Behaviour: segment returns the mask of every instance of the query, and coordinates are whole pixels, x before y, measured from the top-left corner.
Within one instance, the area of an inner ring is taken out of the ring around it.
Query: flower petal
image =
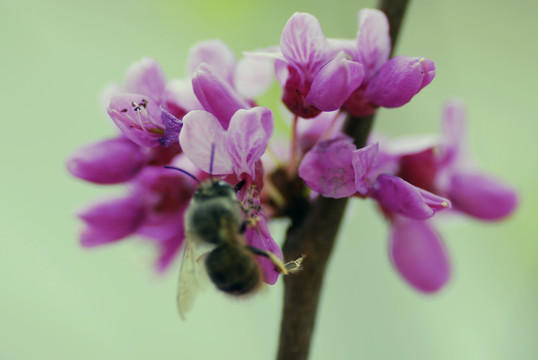
[[[206,64],[201,64],[194,75],[192,81],[194,92],[205,110],[213,114],[220,122],[223,128],[227,129],[231,118],[236,111],[240,109],[247,109],[251,107],[224,79],[220,77],[216,71],[210,66]]]
[[[325,111],[331,111],[339,109],[354,90],[360,86],[364,75],[364,71],[362,65],[356,62],[347,59],[343,52],[339,52],[335,58],[323,65],[313,80],[310,90],[305,100],[320,110]]]
[[[391,49],[391,42],[389,34],[389,24],[386,16],[382,11],[375,9],[364,9],[359,12],[358,17],[359,28],[357,36],[359,55],[358,61],[363,64],[366,76],[366,81],[368,81],[374,76],[384,63],[386,63],[389,57]]]
[[[490,176],[484,174],[460,172],[453,174],[450,180],[450,187],[447,194],[454,204],[455,208],[469,215],[485,220],[499,220],[508,216],[516,209],[518,201],[516,192],[510,187],[498,180]]]
[[[465,129],[467,120],[466,117],[466,110],[462,101],[456,99],[452,99],[445,102],[443,109],[442,122],[443,142],[441,148],[441,160],[444,166],[453,166],[457,164],[468,164],[470,160],[468,156],[466,156],[466,133]]]
[[[372,195],[384,208],[401,215],[418,220],[423,220],[432,217],[436,211],[449,208],[451,206],[450,201],[412,185],[397,176],[386,174],[380,174],[377,178],[373,188]]]
[[[326,197],[335,198],[341,198],[351,196],[356,192],[352,162],[352,154],[355,149],[352,138],[344,135],[322,142],[316,146],[304,156],[298,171],[300,176],[310,188]]]
[[[329,138],[337,136],[341,131],[345,118],[345,113],[336,111],[331,112],[323,112],[314,118],[308,119],[299,118],[297,125],[297,129],[298,141],[303,154],[308,151],[322,139],[322,137]]]
[[[87,145],[79,149],[68,158],[66,164],[68,170],[71,174],[84,180],[99,184],[115,184],[124,182],[134,177],[142,168],[148,160],[147,154],[136,144],[124,137],[118,137]]]
[[[281,249],[271,236],[264,217],[261,215],[255,227],[248,227],[245,234],[248,245],[262,250],[271,252],[272,253],[282,260],[283,259]],[[271,285],[277,282],[279,274],[272,262],[267,258],[260,256],[256,256],[256,257],[261,269],[264,282]]]
[[[161,118],[161,111],[155,102],[140,94],[120,94],[112,97],[107,111],[110,117],[126,137],[140,146],[153,147],[159,146],[159,139],[164,133],[164,128]]]
[[[163,106],[166,110],[177,118],[180,119],[188,112],[192,110],[203,110],[202,106],[193,91],[191,78],[187,79],[174,79],[169,81],[163,93]]]
[[[429,293],[437,291],[446,284],[450,277],[450,264],[440,236],[431,226],[427,221],[419,221],[397,217],[393,222],[392,225],[389,243],[389,254],[394,265],[402,277],[412,286],[416,289],[423,292]]]
[[[245,56],[238,62],[235,70],[233,83],[236,89],[243,97],[253,99],[265,93],[269,88],[274,78],[273,73],[273,59],[253,56]]]
[[[183,151],[192,162],[201,169],[206,172],[210,173],[210,165],[212,162],[212,172],[214,175],[229,174],[233,172],[233,167],[231,159],[229,157],[227,147],[225,141],[225,131],[217,118],[212,114],[206,111],[200,110],[196,110],[188,113],[183,119],[183,127],[179,136],[179,141]],[[214,157],[215,158],[211,159],[212,146],[215,146]]]
[[[313,15],[306,13],[295,13],[288,21],[284,28],[281,36],[280,45],[282,53],[286,59],[302,69],[312,71],[323,65],[327,60],[330,54],[328,50],[330,48],[328,42],[323,33],[319,21]]]
[[[226,134],[226,141],[228,153],[233,165],[234,172],[240,178],[243,173],[249,174],[253,180],[256,176],[255,171],[255,164],[261,157],[265,151],[269,140],[273,131],[273,119],[271,111],[267,108],[260,107],[256,107],[248,110],[240,110],[235,113],[230,122],[230,126]]]
[[[160,103],[162,94],[166,85],[166,81],[163,70],[157,61],[148,57],[144,57],[142,60],[130,66],[127,71],[123,86],[124,92],[142,94],[146,97]]]
[[[80,236],[81,244],[86,247],[91,247],[113,242],[121,239],[135,232],[137,228],[141,225],[145,217],[145,207],[138,196],[123,197],[125,198],[108,199],[91,204],[84,209],[78,212],[77,216],[85,222],[85,227]]]
[[[184,240],[183,233],[183,229],[181,228],[182,232],[178,232],[178,234],[158,243],[158,250],[159,254],[157,259],[155,263],[155,267],[157,271],[162,273],[168,269],[179,252],[179,250]]]
[[[178,142],[179,134],[183,125],[182,121],[177,118],[173,115],[166,111],[167,110],[162,109],[161,118],[165,128],[164,135],[159,141],[162,146],[167,147]]]
[[[375,143],[360,149],[354,150],[352,156],[352,161],[355,177],[355,185],[358,192],[364,196],[368,193],[374,181],[375,173],[378,162],[377,154],[378,155],[379,144]]]
[[[216,39],[209,39],[195,44],[190,50],[187,62],[188,71],[189,75],[195,73],[199,65],[203,63],[210,65],[218,76],[225,80],[228,84],[232,84],[236,62],[236,57],[227,45],[223,41]]]
[[[435,67],[433,61],[428,59],[415,57],[398,56],[391,59],[382,66],[376,76],[371,79],[366,89],[365,96],[377,105],[389,108],[400,107],[408,102],[425,86],[430,83],[435,75]]]

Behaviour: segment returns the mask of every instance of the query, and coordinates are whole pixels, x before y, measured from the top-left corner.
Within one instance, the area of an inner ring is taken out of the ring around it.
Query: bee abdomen
[[[261,283],[261,274],[257,264],[250,253],[240,248],[227,245],[223,245],[214,249],[207,257],[205,261],[208,274],[212,281],[218,289],[232,295],[238,296],[247,294],[256,290]]]

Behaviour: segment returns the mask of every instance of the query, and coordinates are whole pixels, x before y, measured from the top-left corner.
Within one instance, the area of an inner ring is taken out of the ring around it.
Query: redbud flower
[[[352,92],[359,86],[363,78],[364,72],[362,65],[355,61],[351,61],[344,52],[332,48],[323,33],[319,22],[314,16],[304,13],[296,13],[288,21],[283,30],[280,43],[281,55],[276,61],[275,65],[278,79],[284,90],[282,100],[293,113],[304,118],[311,118],[317,115],[322,111],[331,111],[339,109]]]
[[[109,139],[81,147],[68,158],[66,164],[68,170],[71,174],[84,180],[99,184],[113,184],[125,182],[133,178],[142,168],[147,163],[149,156],[142,148],[124,137],[116,137],[118,138]]]
[[[358,19],[359,27],[355,44],[351,41],[333,41],[333,47],[341,48],[349,54],[353,60],[362,64],[365,70],[365,75],[362,83],[349,97],[343,107],[346,111],[355,116],[366,116],[372,114],[379,106],[390,108],[399,107],[405,104],[423,88],[431,82],[435,75],[435,66],[432,60],[420,57],[397,56],[389,60],[389,56],[391,47],[389,34],[388,21],[384,13],[375,9],[364,9],[359,12]]]

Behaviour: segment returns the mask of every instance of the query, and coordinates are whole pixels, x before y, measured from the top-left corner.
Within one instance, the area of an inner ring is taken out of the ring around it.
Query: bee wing
[[[180,316],[184,321],[186,312],[187,312],[191,309],[197,294],[207,283],[208,278],[204,270],[203,260],[206,259],[204,255],[200,256],[196,255],[201,251],[194,245],[199,242],[187,235],[183,255],[183,259],[181,264],[178,285],[177,300],[177,304]]]

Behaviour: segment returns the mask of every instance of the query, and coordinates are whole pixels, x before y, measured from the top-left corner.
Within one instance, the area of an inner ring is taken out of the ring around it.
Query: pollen
[[[445,201],[444,200],[441,204],[442,207],[448,207],[448,203]]]

